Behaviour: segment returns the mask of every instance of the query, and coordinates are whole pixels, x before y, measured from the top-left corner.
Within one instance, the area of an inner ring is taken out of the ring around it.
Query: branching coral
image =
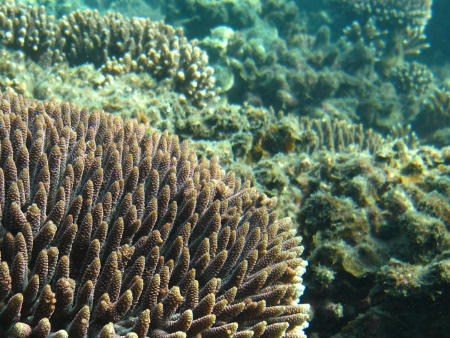
[[[351,0],[334,0],[351,5],[357,10],[374,16],[377,21],[389,21],[393,23],[403,24],[405,23],[412,28],[422,31],[431,17],[431,12],[432,0]]]
[[[411,99],[422,96],[428,89],[433,82],[434,78],[433,74],[430,69],[426,67],[426,66],[416,62],[404,62],[403,64],[393,69],[390,75],[390,77],[399,94],[407,93]]]
[[[331,0],[338,3],[348,5],[358,14],[358,20],[345,32],[351,41],[355,42],[357,37],[365,41],[366,45],[371,45],[386,64],[394,64],[406,54],[410,54],[419,53],[421,49],[429,47],[425,41],[426,37],[424,33],[425,28],[431,16],[432,0],[365,0],[361,1],[357,0]]]
[[[289,219],[278,220],[274,207],[276,201],[258,193],[249,183],[236,180],[232,172],[226,173],[218,166],[217,159],[199,161],[186,141],[179,145],[178,138],[156,132],[148,133],[144,126],[100,111],[90,112],[67,103],[29,101],[7,92],[1,98],[0,131],[1,146],[0,171],[1,240],[0,289],[0,335],[18,337],[45,336],[62,337],[118,337],[214,337],[302,337],[308,316],[308,306],[297,303],[303,291],[301,276],[307,263],[300,258],[303,249]]]
[[[434,138],[433,141],[439,144],[449,144],[444,140],[440,140],[439,133],[442,133],[438,130],[441,128],[448,128],[450,123],[450,91],[449,86],[444,84],[440,86],[433,86],[426,96],[421,105],[419,113],[414,122],[415,127],[420,130],[421,136]]]
[[[213,70],[208,64],[208,58],[205,52],[198,48],[195,40],[188,42],[181,29],[176,29],[161,22],[153,22],[148,19],[138,18],[127,19],[118,14],[110,13],[102,17],[95,11],[77,11],[56,21],[52,16],[46,15],[44,7],[37,8],[29,6],[17,5],[9,2],[0,6],[0,35],[5,45],[22,50],[34,60],[45,66],[66,60],[72,65],[78,65],[89,62],[102,69],[107,74],[121,74],[127,72],[148,72],[158,80],[170,79],[174,90],[183,93],[196,104],[201,106],[215,98]]]

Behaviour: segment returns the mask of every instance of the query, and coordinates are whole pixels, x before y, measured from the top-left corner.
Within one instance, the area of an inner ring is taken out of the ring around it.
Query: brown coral
[[[412,149],[401,139],[382,144],[373,155],[366,152],[332,152],[323,150],[301,158],[305,165],[300,166],[298,175],[288,185],[298,184],[302,192],[301,210],[298,214],[299,233],[303,236],[311,273],[306,277],[307,292],[304,297],[313,300],[319,300],[310,330],[320,335],[335,335],[339,332],[352,336],[362,334],[364,327],[372,327],[365,336],[382,335],[400,335],[411,332],[427,335],[428,330],[438,335],[446,325],[443,321],[422,327],[417,319],[426,317],[431,308],[447,308],[448,297],[434,296],[444,294],[448,287],[448,280],[446,274],[447,258],[445,254],[450,248],[449,218],[450,212],[449,201],[450,191],[448,147],[440,149],[419,145]],[[384,317],[381,322],[370,325],[373,313],[382,313]],[[433,299],[428,308],[420,306],[429,299]],[[397,128],[397,136],[408,130]],[[338,308],[345,309],[342,315]]]
[[[144,126],[100,111],[90,112],[67,103],[29,101],[7,92],[1,98],[0,130],[1,146],[0,166],[1,248],[0,281],[0,334],[18,337],[42,336],[71,337],[124,335],[142,337],[239,337],[301,337],[306,324],[308,307],[297,303],[303,290],[301,276],[307,263],[300,258],[302,248],[289,219],[277,220],[277,213],[273,209],[275,202],[220,168],[216,159],[199,161],[186,141],[181,144],[167,133],[147,132]]]
[[[213,100],[215,96],[213,70],[208,64],[208,58],[205,52],[198,48],[196,39],[188,43],[181,29],[175,29],[171,26],[141,18],[126,19],[119,14],[110,13],[101,17],[97,11],[77,11],[63,17],[58,21],[46,14],[44,7],[37,8],[29,6],[17,5],[13,2],[7,2],[0,7],[0,36],[4,44],[13,48],[22,50],[31,58],[45,67],[66,60],[72,65],[79,65],[89,62],[109,74],[122,74],[128,72],[148,72],[158,80],[170,79],[173,89],[186,95],[196,104],[202,106]]]

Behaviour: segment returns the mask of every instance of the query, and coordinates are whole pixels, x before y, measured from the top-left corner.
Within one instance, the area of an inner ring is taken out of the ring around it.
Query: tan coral
[[[1,97],[0,132],[1,143],[0,170],[0,201],[2,218],[0,288],[3,303],[0,308],[1,334],[28,337],[32,334],[66,336],[188,337],[203,336],[250,337],[256,332],[262,337],[301,336],[307,324],[308,305],[297,305],[303,290],[301,277],[307,263],[301,259],[300,238],[295,236],[290,219],[278,220],[274,207],[276,202],[220,168],[217,158],[199,160],[186,141],[180,144],[177,137],[147,129],[142,125],[99,111],[90,112],[68,103],[29,101],[8,92]],[[267,300],[260,299],[260,295],[267,295]]]
[[[205,52],[198,47],[196,39],[190,42],[183,35],[182,29],[176,29],[161,22],[153,22],[148,19],[138,18],[127,19],[119,14],[110,13],[101,17],[97,11],[76,11],[58,20],[46,14],[44,7],[30,7],[8,1],[0,7],[0,35],[5,45],[23,51],[36,62],[45,67],[67,60],[71,65],[80,65],[86,63],[92,63],[106,73],[117,75],[130,72],[147,72],[159,81],[169,79],[174,90],[183,93],[197,105],[201,106],[214,101],[216,93],[214,71],[208,64],[208,58]]]

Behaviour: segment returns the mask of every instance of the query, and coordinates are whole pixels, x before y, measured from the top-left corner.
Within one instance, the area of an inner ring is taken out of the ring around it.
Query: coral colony
[[[199,161],[186,141],[179,143],[178,138],[156,132],[149,133],[143,125],[101,112],[91,112],[68,103],[30,101],[7,92],[2,96],[0,121],[1,147],[0,196],[2,227],[0,294],[3,301],[0,316],[1,335],[16,337],[97,337],[267,337],[304,337],[303,329],[306,325],[308,306],[297,303],[304,289],[301,278],[307,263],[300,258],[303,249],[289,219],[277,219],[275,201],[218,167],[217,159]]]
[[[148,19],[137,18],[129,19],[111,13],[102,17],[95,11],[77,11],[57,21],[51,16],[46,15],[44,7],[37,8],[11,4],[3,4],[0,8],[0,31],[6,45],[23,50],[35,61],[45,67],[67,60],[71,65],[83,64],[88,61],[101,68],[104,73],[117,74],[128,72],[148,72],[157,79],[172,79],[174,91],[183,92],[197,104],[203,105],[215,97],[213,71],[208,65],[208,58],[205,52],[187,41],[181,29],[176,30],[172,27],[159,22],[152,22]]]

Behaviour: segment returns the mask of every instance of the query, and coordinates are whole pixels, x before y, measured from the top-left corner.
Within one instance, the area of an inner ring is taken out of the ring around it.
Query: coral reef
[[[439,86],[434,86],[427,94],[421,105],[418,113],[413,122],[414,127],[418,130],[421,137],[432,143],[442,146],[450,144],[449,140],[450,114],[450,92],[448,84],[446,84]]]
[[[384,73],[376,71],[377,58],[372,48],[359,41],[354,43],[344,38],[332,43],[330,29],[324,26],[313,35],[298,32],[287,38],[278,37],[276,28],[262,25],[222,37],[223,44],[218,43],[220,38],[203,40],[200,45],[211,55],[211,64],[218,65],[217,70],[219,83],[223,88],[229,102],[240,104],[247,102],[256,106],[272,107],[278,111],[292,112],[300,116],[319,117],[329,117],[329,114],[321,112],[321,107],[331,105],[337,107],[341,114],[340,118],[363,123],[366,128],[370,127],[386,133],[390,126],[407,121],[408,115],[403,115],[406,105],[397,94],[396,89]]]
[[[303,249],[289,219],[276,219],[275,201],[221,169],[216,158],[199,160],[186,141],[179,143],[177,137],[147,129],[144,125],[99,111],[90,112],[69,103],[31,101],[7,92],[1,97],[0,134],[1,138],[0,199],[1,204],[0,325],[1,334],[16,337],[46,336],[67,337],[99,336],[104,337],[197,337],[302,337],[307,323],[309,306],[297,303],[304,290],[301,277],[307,263],[300,258]]]
[[[406,93],[409,95],[409,99],[413,100],[418,97],[422,96],[426,93],[430,86],[434,81],[433,73],[425,65],[412,61],[414,62],[405,62],[399,66],[394,67],[389,75],[399,95]]]
[[[443,307],[448,300],[446,294],[450,280],[445,272],[450,248],[449,215],[449,149],[419,146],[414,149],[407,147],[403,140],[396,140],[382,145],[372,154],[365,152],[333,152],[325,149],[298,160],[309,164],[300,167],[290,184],[296,184],[302,192],[301,210],[298,214],[299,233],[303,238],[311,271],[305,281],[308,291],[305,297],[314,304],[315,316],[311,326],[311,332],[318,332],[320,336],[339,332],[353,336],[363,333],[370,336],[389,335],[441,335],[446,325],[423,324],[417,320],[428,314],[430,299],[433,299],[433,306]],[[442,322],[435,317],[434,322]]]
[[[160,338],[162,329],[172,336],[181,336],[182,325],[199,325],[215,316],[215,322],[201,334],[207,337],[222,332],[235,337],[274,337],[272,329],[287,337],[302,335],[308,307],[294,304],[303,287],[288,278],[300,278],[304,268],[295,232],[303,237],[310,268],[305,278],[306,294],[301,297],[312,305],[314,319],[309,330],[310,336],[444,336],[448,332],[449,238],[449,139],[450,93],[445,71],[434,68],[417,54],[428,47],[424,32],[431,16],[431,0],[341,0],[188,1],[90,0],[85,2],[101,11],[65,11],[66,16],[57,20],[37,9],[4,3],[0,28],[6,49],[0,51],[0,90],[10,87],[27,98],[71,100],[82,106],[131,117],[190,142],[178,144],[175,138],[152,130],[149,137],[133,122],[123,123],[134,139],[112,140],[118,149],[124,190],[132,172],[130,168],[144,164],[142,141],[151,138],[152,166],[160,176],[155,197],[158,201],[170,189],[165,218],[174,217],[171,231],[157,215],[152,231],[135,230],[125,214],[127,194],[122,194],[115,210],[92,225],[90,238],[83,243],[84,220],[74,219],[79,234],[73,235],[72,249],[64,255],[70,262],[64,291],[73,292],[73,302],[62,313],[34,319],[30,311],[41,308],[41,297],[58,308],[62,288],[52,267],[64,260],[50,261],[56,247],[62,253],[62,237],[70,234],[65,215],[47,248],[47,275],[33,299],[28,297],[35,274],[41,279],[38,260],[45,260],[43,250],[28,252],[29,238],[21,239],[25,232],[6,225],[1,253],[12,279],[17,253],[27,254],[27,272],[20,290],[15,286],[0,305],[22,303],[22,312],[14,326],[1,328],[10,335],[23,336],[49,331],[64,336],[75,318],[87,319],[79,300],[84,280],[74,251],[89,250],[103,221],[110,225],[97,256],[100,266],[89,310],[89,334],[142,336],[136,325],[149,325],[146,335]],[[239,290],[232,300],[223,288],[238,272],[245,258],[237,258],[234,273],[207,275],[230,256],[240,237],[266,259],[272,250],[281,250],[277,259],[260,268],[246,248],[242,251],[253,270],[245,275],[242,287],[265,278],[263,290],[239,299]],[[107,149],[99,123],[87,140],[89,132],[69,123],[69,130],[83,134],[89,151],[103,170],[112,153]],[[183,238],[183,210],[193,198],[204,215],[219,202],[218,217],[206,226],[200,214],[191,236]],[[142,274],[133,279],[135,264],[155,230],[164,243],[157,245],[162,262],[150,268],[146,259]],[[61,168],[57,187],[48,188],[44,222],[54,221],[51,206],[62,200],[66,168]],[[154,21],[103,13],[108,8],[127,16],[136,6],[141,17],[152,11],[182,30]],[[42,105],[48,120],[64,121],[64,104],[48,101]],[[56,133],[45,127],[47,162],[64,128],[55,123]],[[110,274],[111,287],[101,289],[101,276],[110,263],[111,252],[117,252],[117,270]],[[97,198],[84,213],[93,216],[111,185],[102,181]],[[69,200],[80,197],[89,179],[94,180],[94,169],[85,169],[79,189],[70,192]],[[182,171],[180,161],[190,162],[191,189],[177,183]],[[239,216],[238,227],[231,232],[224,253],[218,249],[221,236],[227,236],[226,224]],[[268,195],[262,198],[247,182],[234,189],[230,171]],[[0,167],[5,168],[10,153],[15,166],[20,158],[12,145],[12,151],[0,158]],[[287,290],[276,305],[261,298],[281,292],[281,285]],[[270,242],[269,228],[277,224],[282,243]],[[168,165],[153,163],[159,155],[155,149],[170,153]],[[247,220],[263,233],[255,245],[252,231],[245,226]],[[6,203],[2,204],[6,219],[16,212],[5,194]],[[129,160],[135,141],[140,145],[139,163]],[[290,265],[276,283],[268,285],[285,267],[280,265],[286,255]],[[161,205],[144,195],[144,203],[160,214]],[[147,292],[156,275],[160,278],[156,297]],[[121,121],[119,117],[97,112],[98,121]],[[30,134],[23,143],[29,150],[36,131],[29,120]],[[121,216],[125,230],[111,249]],[[197,241],[193,238],[199,222],[207,228]],[[23,177],[14,180],[22,204]],[[139,185],[131,196],[131,204],[138,209]],[[135,305],[134,295],[142,278],[142,295]],[[143,307],[151,296],[155,300],[147,313]],[[40,104],[20,99],[29,110]],[[196,279],[188,289],[182,289],[186,278]],[[224,313],[242,307],[243,311],[233,317]],[[46,178],[35,173],[30,186]],[[246,206],[231,202],[237,193]],[[121,304],[130,304],[125,313],[117,314]],[[27,220],[29,204],[19,209]],[[294,221],[276,220],[276,212]],[[214,159],[197,161],[195,154]],[[12,93],[4,99],[13,107]],[[144,224],[146,208],[138,219]],[[184,36],[201,39],[189,43]],[[425,147],[428,141],[441,148]],[[230,196],[221,188],[234,190]],[[178,211],[170,209],[174,200]],[[215,95],[220,85],[222,96]],[[191,320],[188,305],[193,307]]]
[[[361,1],[355,0],[331,0],[352,9],[358,19],[354,22],[354,26],[361,27],[358,30],[360,38],[374,47],[384,63],[393,64],[402,60],[404,55],[418,53],[421,49],[429,47],[425,41],[426,37],[424,33],[426,25],[431,17],[432,0],[365,0]]]
[[[385,22],[389,22],[390,25],[398,24],[399,25],[405,25],[411,29],[417,29],[422,33],[428,21],[431,17],[431,12],[432,0],[364,0],[360,1],[356,0],[332,0],[350,5],[357,11],[360,13],[367,13],[367,15],[374,17],[376,21]]]
[[[324,18],[325,25],[312,31],[307,27],[309,13],[302,12],[303,4],[299,4],[299,9],[290,1],[264,1],[259,18],[253,26],[235,30],[222,26],[214,28],[211,35],[201,41],[201,45],[208,53],[218,75],[218,81],[229,102],[239,104],[246,102],[254,105],[316,118],[328,117],[320,111],[322,106],[332,104],[342,113],[340,117],[387,134],[392,125],[414,123],[423,103],[437,83],[429,67],[414,60],[420,52],[428,47],[424,32],[431,14],[431,1],[344,1],[334,0],[325,2],[329,12],[340,7],[327,22]],[[343,31],[335,31],[335,22],[343,26]]]
[[[383,144],[393,139],[402,137],[410,145],[416,145],[418,140],[409,128],[394,127],[392,136],[385,137],[369,129],[364,130],[363,126],[337,120],[342,117],[340,110],[330,104],[321,106],[321,116],[333,115],[333,119],[313,119],[304,117],[299,120],[294,114],[286,114],[248,105],[237,105],[223,104],[215,107],[197,108],[184,99],[182,95],[175,93],[156,82],[147,74],[125,74],[112,78],[105,77],[91,65],[71,67],[64,63],[49,72],[24,58],[19,52],[0,56],[0,84],[5,88],[16,83],[15,90],[29,97],[67,99],[72,100],[91,109],[102,109],[106,111],[119,114],[124,118],[136,118],[160,130],[167,130],[183,139],[189,139],[191,144],[199,154],[210,157],[215,154],[222,154],[219,159],[221,165],[259,186],[270,196],[276,196],[284,202],[278,206],[281,213],[295,218],[301,205],[293,201],[301,199],[302,193],[295,184],[286,184],[302,165],[296,160],[303,153],[312,154],[321,149],[327,149],[339,151],[376,151]]]
[[[190,138],[195,148],[198,142],[224,142],[235,153],[230,156],[220,156],[222,166],[236,159],[246,158],[252,148],[253,134],[262,129],[269,120],[274,120],[273,111],[255,107],[225,104],[200,108],[194,105],[182,94],[174,92],[168,84],[155,81],[149,74],[126,73],[115,76],[105,75],[98,69],[89,64],[71,67],[65,62],[49,69],[43,68],[25,57],[21,51],[13,52],[2,50],[0,54],[0,89],[12,88],[15,92],[28,98],[68,100],[77,102],[81,106],[87,106],[91,109],[101,109],[107,112],[119,114],[124,118],[135,118],[159,130],[167,130],[178,135],[182,138]],[[219,148],[207,154],[223,153]]]
[[[200,42],[200,46],[208,52],[227,101],[240,104],[247,102],[256,106],[272,107],[303,116],[326,118],[330,117],[361,123],[386,134],[392,125],[414,123],[432,89],[436,87],[432,73],[424,64],[404,60],[400,51],[396,63],[382,62],[374,40],[368,41],[361,34],[376,30],[362,27],[363,21],[351,25],[337,42],[331,42],[331,30],[324,26],[313,35],[305,34],[300,21],[298,10],[291,2],[269,1],[262,4],[261,20],[256,21],[254,26],[239,30],[224,26],[215,27],[209,36]],[[2,6],[11,18],[23,14],[21,20],[9,21],[4,16],[4,26],[13,28],[3,30],[5,44],[24,51],[44,66],[58,61],[58,67],[65,68],[63,60],[67,61],[72,69],[89,61],[106,76],[92,85],[99,87],[123,75],[138,73],[144,77],[148,73],[156,82],[147,81],[150,91],[163,87],[183,94],[198,107],[218,100],[213,76],[204,51],[195,46],[196,42],[187,43],[182,31],[163,24],[135,18],[128,19],[114,14],[103,16],[91,11],[77,11],[57,21],[30,7],[7,4]],[[407,24],[421,33],[428,20],[410,20]],[[122,105],[111,101],[107,111],[119,111]],[[346,2],[341,4],[361,13],[365,11]],[[293,18],[289,28],[281,23],[287,20],[282,13]],[[382,19],[371,19],[372,12],[365,25],[374,25]],[[332,115],[327,108],[333,106],[340,116]],[[43,15],[42,20],[35,21],[39,15]],[[46,75],[40,83],[48,82]],[[25,29],[24,25],[38,28]],[[16,83],[8,83],[14,87]]]
[[[7,2],[0,7],[0,35],[5,45],[20,50],[44,67],[67,60],[70,65],[78,65],[88,62],[99,68],[105,73],[114,75],[132,71],[149,73],[158,81],[169,79],[174,90],[183,93],[196,104],[201,106],[215,99],[213,69],[209,67],[207,54],[196,46],[196,40],[188,42],[181,29],[175,29],[171,26],[141,18],[126,19],[119,14],[110,13],[101,17],[97,11],[76,11],[56,21],[53,17],[46,15],[44,7],[36,8]]]
[[[165,17],[165,21],[176,25],[181,23],[186,29],[190,35],[199,38],[203,38],[208,34],[210,29],[218,26],[225,25],[237,30],[252,26],[257,18],[258,14],[261,10],[261,4],[260,0],[229,0],[225,1],[209,0],[169,0],[163,2]]]

